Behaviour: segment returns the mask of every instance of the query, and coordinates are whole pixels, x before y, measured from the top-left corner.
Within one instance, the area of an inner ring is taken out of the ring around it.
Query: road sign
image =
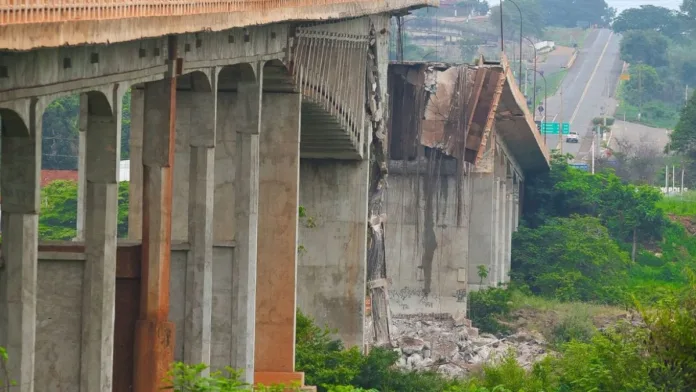
[[[544,111],[544,107],[540,105],[538,108],[539,113],[543,113]]]
[[[562,129],[562,133],[565,134],[569,134],[570,132],[570,127],[569,123],[562,123],[562,127],[560,123],[555,122],[553,123],[543,123],[542,126],[541,130],[543,134],[559,134],[559,129],[563,128]]]
[[[584,171],[589,171],[589,165],[585,163],[571,163],[570,166]]]

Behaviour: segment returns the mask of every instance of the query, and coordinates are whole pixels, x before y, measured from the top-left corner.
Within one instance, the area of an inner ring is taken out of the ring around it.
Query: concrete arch
[[[18,112],[11,109],[5,108],[0,108],[0,128],[3,136],[8,137],[13,137],[29,135],[29,130],[27,125]]]
[[[215,79],[216,73],[214,68],[192,70],[191,71],[177,78],[177,88],[199,92],[203,92],[208,93],[213,91],[216,86]]]
[[[263,92],[283,92],[287,93],[296,91],[296,82],[287,66],[279,59],[266,61],[263,67],[262,73],[263,77]]]
[[[219,69],[218,82],[218,90],[223,91],[237,91],[239,83],[252,83],[258,81],[259,77],[259,67],[249,63],[241,63],[222,67]]]

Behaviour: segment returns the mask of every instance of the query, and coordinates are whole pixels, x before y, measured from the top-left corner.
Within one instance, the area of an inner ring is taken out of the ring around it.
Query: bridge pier
[[[297,225],[298,221],[300,122],[301,95],[297,93],[273,92],[264,92],[262,99],[264,116],[261,121],[260,148],[258,247],[257,264],[256,325],[255,350],[255,383],[266,385],[281,383],[289,384],[295,382],[304,385],[304,374],[295,372],[295,337],[297,258]]]
[[[18,112],[0,110],[1,122],[2,146],[0,182],[0,194],[2,194],[2,258],[0,262],[0,345],[7,349],[9,357],[14,359],[8,363],[8,376],[18,384],[17,392],[34,392],[36,329],[38,250],[38,214],[40,210],[41,130],[42,109],[36,99],[24,101]]]
[[[176,123],[176,77],[171,73],[163,80],[145,83],[144,98],[143,183],[142,263],[140,316],[136,325],[136,340],[133,387],[136,392],[153,392],[159,390],[173,360],[175,325],[169,321],[170,267],[172,228],[172,188]]]
[[[124,88],[115,84],[108,92],[109,98],[100,92],[90,92],[82,95],[81,100],[86,103],[86,112],[80,111],[86,118],[80,120],[85,123],[84,196],[85,259],[82,295],[82,327],[81,342],[80,391],[111,392],[114,342],[114,317],[115,313],[118,189],[121,136],[121,105]]]

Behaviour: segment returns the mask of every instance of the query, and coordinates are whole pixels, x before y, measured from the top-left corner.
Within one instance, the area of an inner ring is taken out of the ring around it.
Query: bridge
[[[391,15],[438,2],[434,0],[171,0],[149,1],[14,0],[0,4],[0,82],[2,250],[0,261],[0,346],[8,347],[10,378],[18,384],[12,391],[156,392],[174,360],[242,369],[245,382],[269,385],[305,382],[294,362],[295,318],[297,307],[336,329],[348,346],[363,344],[371,332],[364,329],[366,287],[370,286],[367,273],[368,229],[393,230],[378,211],[370,210],[375,168],[386,171],[393,157],[380,161],[375,145],[395,143],[394,120],[406,117],[405,110],[392,104],[405,90],[391,82],[397,70],[388,61]],[[509,201],[524,177],[548,169],[548,151],[530,125],[530,115],[505,61],[479,67],[470,83],[442,82],[441,92],[459,86],[469,99],[453,103],[444,135],[462,141],[442,150],[473,180],[474,174],[496,185],[498,206],[467,218],[509,223],[520,209]],[[67,242],[39,241],[42,119],[46,107],[57,98],[79,93],[79,181],[77,239]],[[123,101],[129,93],[131,110],[128,238],[116,238]],[[511,225],[507,223],[482,245],[479,258],[496,270],[496,281],[504,281]],[[388,269],[399,261],[391,250],[400,243],[386,243]],[[469,111],[473,122],[452,122],[455,117]],[[460,189],[470,197],[479,193],[475,187]],[[416,147],[432,149],[434,137]],[[467,228],[459,239],[470,242]],[[442,311],[456,312],[460,303]],[[412,73],[420,81],[426,73]]]

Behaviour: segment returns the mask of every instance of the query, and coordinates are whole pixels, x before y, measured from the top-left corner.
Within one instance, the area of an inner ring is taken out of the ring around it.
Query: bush
[[[596,330],[588,314],[571,313],[561,320],[559,324],[552,330],[553,339],[552,343],[558,346],[572,341],[589,342],[596,331]]]
[[[166,390],[170,390],[174,392],[225,392],[248,391],[250,390],[250,386],[240,380],[242,372],[228,367],[223,371],[217,371],[211,372],[209,376],[204,376],[203,372],[208,370],[208,366],[204,364],[190,365],[179,362],[173,364],[168,376],[167,386],[162,389]],[[287,387],[278,385],[269,387],[263,386],[259,386],[251,388],[254,392],[283,392],[287,391]],[[296,386],[292,389],[299,391],[299,386]]]
[[[480,329],[481,331],[495,334],[508,332],[508,327],[500,323],[500,319],[509,315],[511,307],[512,291],[500,288],[488,288],[488,289],[472,292],[469,297],[470,310],[469,315],[473,325]]]

